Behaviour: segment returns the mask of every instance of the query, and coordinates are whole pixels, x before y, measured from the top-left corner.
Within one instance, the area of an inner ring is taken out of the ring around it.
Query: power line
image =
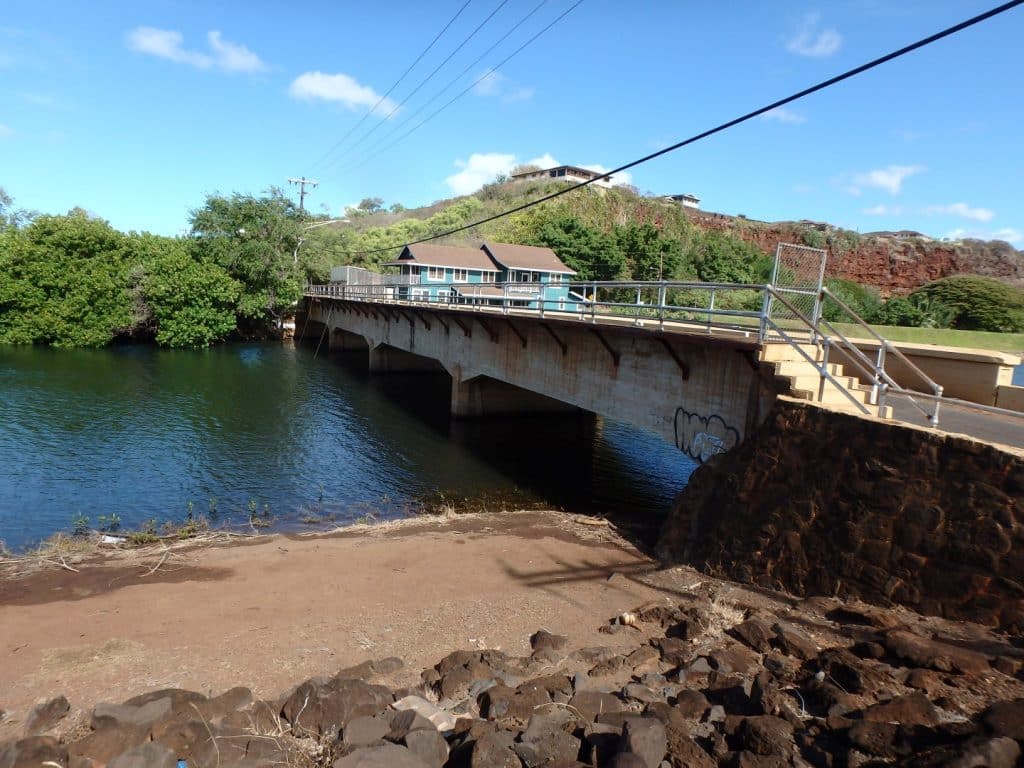
[[[424,79],[400,102],[385,116],[351,145],[347,150],[350,152],[372,134],[391,117],[411,98],[425,85],[484,27],[510,0],[501,0],[497,7]]]
[[[548,0],[539,0],[541,1],[501,37],[493,43],[478,57],[468,65],[442,88],[436,92],[414,112],[392,131],[370,147],[368,151],[374,154],[369,157],[374,157],[380,153],[376,150],[410,123],[429,106],[454,85],[469,71],[478,64],[493,50],[499,46],[548,2]],[[492,67],[484,77],[489,76],[498,70]],[[356,161],[355,167],[362,165],[362,161]]]
[[[505,58],[443,105],[396,139],[395,141],[383,147],[366,157],[361,161],[346,168],[350,170],[361,167],[375,157],[392,148],[449,107],[494,73],[559,22],[583,2],[583,0],[578,0],[573,5],[536,33]]]
[[[611,170],[604,175],[570,186],[529,202],[469,224],[398,246],[350,252],[349,255],[368,255],[392,251],[397,248],[427,242],[458,233],[527,209],[590,185],[600,180],[629,169],[733,127],[770,111],[827,88],[960,32],[1023,4],[1024,0],[1012,0],[941,31],[812,86],[681,141]]]
[[[429,43],[403,73],[368,111],[361,117],[359,121],[348,130],[344,136],[329,149],[327,153],[314,163],[312,167],[315,167],[325,160],[348,139],[348,138],[385,100],[431,49],[468,6],[473,0],[467,0]]]

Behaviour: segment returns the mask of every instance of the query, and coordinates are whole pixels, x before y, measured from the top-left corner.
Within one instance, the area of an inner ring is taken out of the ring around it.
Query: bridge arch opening
[[[370,347],[369,343],[362,335],[354,333],[338,328],[334,328],[331,333],[329,343],[329,349],[333,352],[366,352]]]
[[[448,373],[443,365],[436,359],[420,355],[386,344],[377,344],[369,347],[369,371],[380,373]]]
[[[508,383],[485,375],[474,376],[466,378],[456,374],[452,376],[451,413],[458,418],[475,418],[479,417],[518,414],[574,414],[583,413],[582,409],[559,400]]]

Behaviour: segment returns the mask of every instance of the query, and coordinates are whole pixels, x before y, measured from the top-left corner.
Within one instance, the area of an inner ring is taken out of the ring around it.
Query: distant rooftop
[[[545,177],[554,178],[564,178],[570,176],[584,180],[597,179],[603,183],[610,184],[612,175],[575,166],[563,165],[551,168],[526,171],[512,175],[511,179],[525,179]]]

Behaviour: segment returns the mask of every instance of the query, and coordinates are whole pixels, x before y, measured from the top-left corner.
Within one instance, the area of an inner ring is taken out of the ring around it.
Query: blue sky
[[[370,195],[411,207],[473,190],[516,163],[535,160],[613,168],[987,9],[996,0],[862,0],[704,3],[661,0],[545,0],[441,0],[387,3],[160,0],[8,3],[0,20],[0,183],[20,206],[57,214],[79,205],[122,228],[177,234],[208,193],[256,193],[302,174],[321,182],[306,201],[311,210],[339,215],[345,206]],[[1023,7],[818,95],[635,169],[626,179],[645,192],[697,194],[706,209],[766,220],[813,219],[860,230],[915,229],[937,236],[1000,237],[1024,249],[1024,153],[1021,148],[1024,12]],[[384,94],[461,7],[461,13],[405,79],[382,101]],[[494,72],[492,68],[568,9],[566,16]],[[404,138],[403,134],[467,87],[466,94]],[[408,95],[479,26],[479,30],[414,95]]]

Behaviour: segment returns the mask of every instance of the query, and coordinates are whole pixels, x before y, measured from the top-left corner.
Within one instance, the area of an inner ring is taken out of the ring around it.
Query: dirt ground
[[[0,707],[9,714],[0,724],[0,741],[16,736],[25,715],[36,701],[63,693],[80,713],[103,701],[120,701],[146,690],[174,686],[215,694],[237,685],[249,685],[257,696],[273,697],[310,676],[328,674],[368,659],[402,656],[409,684],[451,650],[481,647],[528,654],[530,634],[540,628],[571,635],[578,645],[608,644],[609,637],[596,632],[601,622],[648,600],[664,600],[669,592],[639,582],[658,565],[608,528],[560,513],[526,512],[411,521],[320,536],[267,536],[232,546],[182,546],[167,552],[163,547],[115,552],[73,564],[77,572],[56,567],[24,577],[0,580]]]

